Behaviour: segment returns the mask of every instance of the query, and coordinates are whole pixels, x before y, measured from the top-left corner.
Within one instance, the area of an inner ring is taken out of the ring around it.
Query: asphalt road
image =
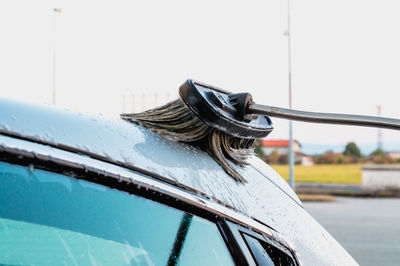
[[[337,202],[325,203],[310,202],[304,204],[305,209],[347,250],[360,265],[400,265],[400,199],[370,198],[350,198],[336,197]]]

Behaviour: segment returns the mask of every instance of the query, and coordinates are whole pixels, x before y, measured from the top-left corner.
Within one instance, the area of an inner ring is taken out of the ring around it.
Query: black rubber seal
[[[252,102],[252,96],[248,93],[244,93],[234,94],[218,88],[188,79],[185,83],[180,86],[179,93],[181,98],[188,108],[206,124],[211,127],[233,136],[243,138],[250,139],[263,138],[267,136],[273,129],[272,123],[269,117],[262,115],[250,115],[246,114],[247,105]]]

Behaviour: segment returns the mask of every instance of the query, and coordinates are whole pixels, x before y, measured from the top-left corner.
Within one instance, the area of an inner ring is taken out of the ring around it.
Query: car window
[[[258,265],[267,266],[290,266],[295,265],[294,260],[288,255],[274,246],[267,243],[266,242],[251,236],[245,233],[242,233],[242,237],[243,237],[253,256]]]
[[[195,265],[233,265],[233,261],[215,223],[153,201],[97,184],[42,170],[0,162],[0,265],[78,265],[164,265],[168,264]]]

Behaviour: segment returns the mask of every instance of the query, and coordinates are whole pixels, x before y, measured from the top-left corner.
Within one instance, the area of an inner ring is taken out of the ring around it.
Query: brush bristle
[[[140,125],[164,136],[171,140],[183,142],[193,142],[204,148],[227,173],[237,181],[243,183],[247,182],[233,166],[228,161],[228,159],[234,163],[242,167],[247,164],[245,159],[254,154],[254,139],[245,139],[234,137],[215,129],[211,128],[203,122],[184,104],[182,100],[178,99],[164,105],[141,113],[127,114],[122,114],[121,118]],[[207,145],[204,145],[206,141]]]
[[[174,141],[189,142],[197,141],[208,135],[209,127],[205,124],[192,113],[181,100],[178,99],[159,107],[141,113],[127,114],[122,114],[121,118],[143,126],[157,133],[161,134]]]
[[[238,182],[245,183],[247,182],[235,168],[229,163],[227,159],[229,159],[234,163],[242,167],[247,164],[246,159],[250,156],[254,154],[254,140],[247,140],[231,136],[225,133],[218,130],[212,130],[209,135],[208,142],[208,147],[207,151],[214,159],[218,164],[220,164],[225,171]]]

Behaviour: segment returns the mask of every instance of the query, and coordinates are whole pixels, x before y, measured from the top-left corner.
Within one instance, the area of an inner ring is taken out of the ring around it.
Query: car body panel
[[[161,176],[163,180],[180,187],[187,187],[198,193],[198,196],[230,208],[240,215],[246,216],[267,225],[277,231],[292,243],[306,265],[351,265],[356,263],[352,258],[301,206],[301,202],[287,184],[274,170],[257,158],[250,158],[250,165],[243,168],[236,166],[238,170],[249,183],[243,184],[237,183],[206,153],[198,148],[190,145],[170,141],[146,129],[119,119],[106,119],[100,116],[90,116],[50,107],[33,105],[1,99],[0,126],[0,131],[3,135],[14,136],[47,145],[62,149],[68,149],[72,148],[86,155],[96,155],[107,161],[143,169]],[[3,145],[7,145],[7,141],[3,139]]]

